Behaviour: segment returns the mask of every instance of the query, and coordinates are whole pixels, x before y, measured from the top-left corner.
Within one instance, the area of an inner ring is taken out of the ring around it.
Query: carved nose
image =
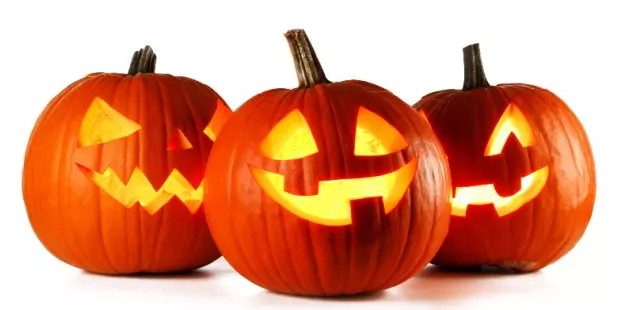
[[[511,196],[518,192],[521,188],[521,178],[527,175],[531,171],[528,153],[528,148],[523,148],[516,136],[512,132],[508,138],[501,153],[503,164],[498,165],[497,178],[494,183],[494,186],[498,195],[505,197]]]

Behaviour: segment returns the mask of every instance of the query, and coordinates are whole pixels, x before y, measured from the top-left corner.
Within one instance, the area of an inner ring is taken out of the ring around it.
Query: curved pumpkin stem
[[[490,85],[486,77],[482,63],[480,50],[478,45],[480,44],[476,43],[467,46],[463,48],[464,70],[464,79],[463,90],[471,90],[477,88],[489,87]]]
[[[307,35],[303,29],[294,29],[286,32],[285,37],[289,45],[293,58],[299,83],[299,88],[309,88],[314,86],[317,84],[324,84],[331,83],[326,77],[321,65],[310,41]]]
[[[152,48],[148,45],[138,51],[134,52],[130,65],[128,72],[129,75],[136,75],[139,73],[145,74],[148,73],[155,73],[156,61],[157,57]]]

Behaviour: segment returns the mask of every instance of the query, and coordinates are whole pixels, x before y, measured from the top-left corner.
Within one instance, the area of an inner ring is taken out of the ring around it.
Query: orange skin
[[[540,193],[512,213],[499,217],[492,204],[467,206],[467,216],[452,216],[449,234],[431,263],[449,267],[469,267],[485,265],[492,265],[524,272],[536,271],[558,260],[573,248],[583,235],[592,215],[596,192],[596,176],[592,150],[584,128],[568,106],[558,97],[548,90],[528,84],[500,84],[496,86],[485,86],[470,90],[445,90],[429,94],[415,104],[414,108],[424,113],[439,138],[448,157],[454,188],[492,183],[500,196],[510,196],[520,190],[519,179],[537,169],[548,166],[549,170],[548,180]],[[525,116],[535,136],[536,144],[524,148],[514,136],[509,137],[501,153],[493,156],[483,156],[484,150],[501,115],[509,104],[514,104]]]
[[[101,173],[110,166],[126,183],[135,167],[143,171],[155,189],[160,188],[173,169],[177,169],[195,188],[201,183],[205,164],[213,142],[202,132],[210,122],[219,102],[229,109],[218,95],[207,86],[188,78],[150,73],[137,75],[97,73],[76,81],[55,97],[41,114],[31,135],[26,154],[23,172],[23,196],[31,226],[39,239],[49,252],[67,264],[95,273],[118,274],[179,272],[199,268],[219,258],[220,254],[212,239],[201,209],[193,213],[175,196],[153,215],[137,204],[127,207],[121,204],[89,179],[85,172],[92,171]],[[141,125],[142,129],[126,137],[88,147],[79,147],[78,142],[81,123],[88,108],[96,97],[103,99],[126,118]],[[191,143],[193,149],[167,150],[170,140],[179,129]]]
[[[212,151],[205,180],[219,180],[209,183],[206,197],[206,217],[218,247],[231,266],[251,282],[270,290],[287,294],[321,296],[360,294],[389,288],[403,282],[423,269],[434,255],[448,231],[450,183],[445,156],[432,130],[417,113],[412,113],[410,107],[385,89],[363,81],[346,81],[296,89],[274,89],[255,96],[237,110],[223,129]],[[411,159],[417,160],[416,172],[403,197],[389,214],[384,214],[382,202],[375,197],[351,201],[352,224],[336,226],[321,225],[296,216],[270,198],[253,178],[250,165],[286,176],[286,192],[298,195],[317,195],[317,182],[376,176],[397,170]],[[308,157],[284,161],[267,158],[261,153],[259,145],[279,121],[294,109],[299,109],[307,121],[319,151]],[[360,106],[376,113],[402,134],[408,143],[406,148],[393,154],[370,157],[353,156],[356,115]]]

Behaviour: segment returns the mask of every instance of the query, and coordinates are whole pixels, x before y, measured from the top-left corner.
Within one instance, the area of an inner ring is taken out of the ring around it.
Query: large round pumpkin
[[[222,98],[209,87],[190,78],[154,73],[156,56],[148,46],[134,54],[129,73],[93,73],[71,84],[52,100],[39,117],[28,144],[23,172],[23,196],[31,225],[42,244],[55,256],[66,263],[91,272],[110,274],[128,274],[142,272],[178,272],[202,267],[220,257],[209,231],[202,210],[204,168],[214,140],[231,111]]]
[[[206,217],[218,247],[231,266],[251,282],[269,290],[287,294],[320,296],[357,294],[385,289],[401,283],[425,267],[439,247],[448,230],[450,185],[448,166],[439,142],[424,119],[404,102],[387,90],[367,82],[356,80],[329,82],[325,75],[304,30],[291,30],[285,34],[291,48],[299,82],[299,88],[268,90],[248,100],[236,111],[222,130],[213,148],[207,170]]]
[[[452,267],[468,267],[492,265],[524,272],[538,270],[556,261],[572,249],[584,233],[592,214],[596,189],[595,169],[591,147],[583,127],[566,103],[549,90],[537,86],[519,83],[492,85],[487,82],[480,57],[479,46],[475,44],[464,48],[465,80],[463,88],[438,91],[425,96],[413,106],[426,116],[442,144],[449,160],[453,183],[452,216],[449,234],[434,260],[434,264]]]

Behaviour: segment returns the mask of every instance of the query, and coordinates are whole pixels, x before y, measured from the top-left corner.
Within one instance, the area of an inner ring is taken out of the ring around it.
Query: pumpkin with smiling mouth
[[[434,92],[425,96],[414,106],[429,122],[441,142],[448,157],[453,182],[452,217],[449,234],[432,262],[440,266],[476,268],[487,265],[523,272],[536,271],[558,260],[573,248],[584,233],[592,214],[596,192],[595,166],[589,141],[583,126],[564,101],[550,91],[537,86],[520,83],[490,85],[484,73],[478,44],[464,47],[465,81],[462,90],[451,89]]]
[[[431,128],[418,113],[389,91],[370,83],[357,80],[330,82],[325,76],[311,44],[303,30],[291,30],[285,35],[290,45],[297,71],[299,87],[295,89],[272,89],[257,95],[246,102],[233,114],[220,133],[211,153],[205,179],[205,213],[216,244],[231,266],[250,281],[269,290],[288,294],[321,296],[334,295],[350,295],[386,289],[404,281],[424,268],[440,245],[447,232],[450,214],[450,180],[444,153]]]
[[[203,203],[203,172],[209,152],[221,128],[231,113],[230,108],[210,87],[192,79],[154,73],[156,56],[148,46],[134,54],[128,74],[106,73],[91,74],[73,83],[53,99],[40,116],[31,135],[26,154],[23,177],[23,195],[30,222],[38,238],[51,253],[66,263],[91,272],[110,274],[129,274],[141,272],[178,272],[202,267],[220,257],[201,211]]]

